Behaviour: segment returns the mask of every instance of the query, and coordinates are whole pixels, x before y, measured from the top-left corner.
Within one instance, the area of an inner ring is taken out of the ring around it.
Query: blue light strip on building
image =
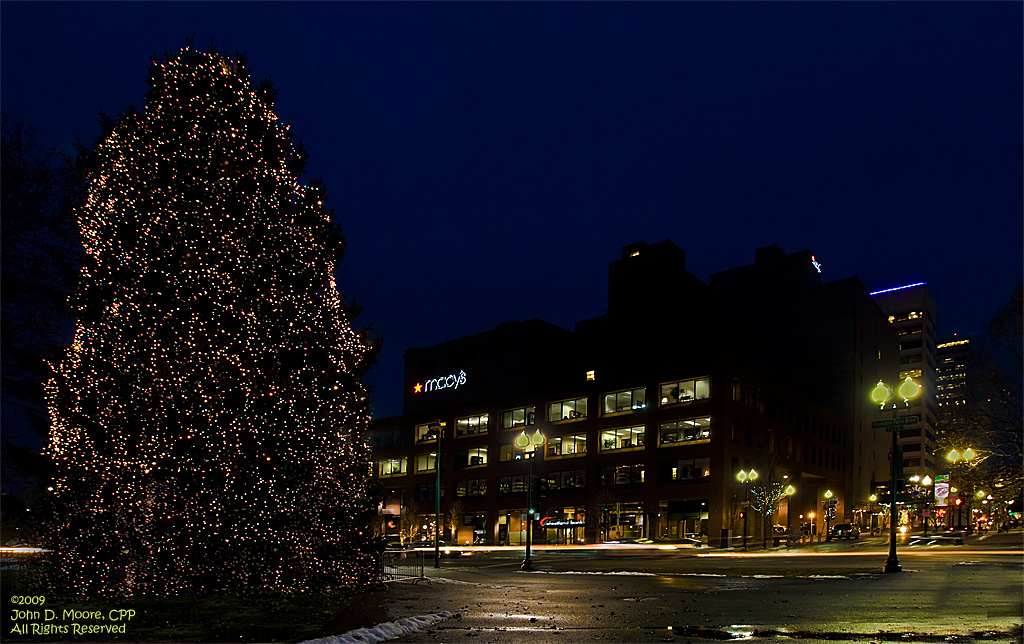
[[[925,282],[919,282],[911,284],[878,291],[872,292],[869,294],[872,296],[879,294],[895,291],[928,284]]]

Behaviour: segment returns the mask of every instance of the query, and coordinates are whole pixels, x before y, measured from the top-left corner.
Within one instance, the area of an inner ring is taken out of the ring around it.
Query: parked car
[[[836,524],[832,529],[831,534],[832,538],[841,539],[855,539],[859,538],[860,530],[856,525],[848,523],[842,523],[840,524]]]

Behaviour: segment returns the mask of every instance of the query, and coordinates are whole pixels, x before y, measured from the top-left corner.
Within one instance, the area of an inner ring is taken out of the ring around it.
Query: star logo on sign
[[[414,393],[420,393],[422,390],[422,384],[418,383],[416,383],[414,387]]]

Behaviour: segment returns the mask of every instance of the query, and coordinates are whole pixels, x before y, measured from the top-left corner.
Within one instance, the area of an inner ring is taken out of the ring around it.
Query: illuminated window
[[[431,472],[436,470],[437,454],[419,454],[416,459],[416,472]]]
[[[500,448],[499,456],[499,460],[503,462],[512,460],[514,452],[512,444],[503,444]]]
[[[487,456],[487,446],[476,447],[460,450],[456,455],[456,467],[462,468],[482,466],[486,465],[488,461]]]
[[[587,441],[586,434],[578,434],[553,437],[547,440],[547,456],[551,457],[566,456],[585,454],[587,450]]]
[[[578,398],[550,403],[548,411],[548,420],[551,422],[580,419],[587,417],[587,398]]]
[[[643,446],[645,438],[645,426],[635,426],[637,427],[622,428],[602,431],[599,435],[599,442],[601,451],[609,451],[623,449],[630,449]]]
[[[660,446],[674,445],[692,441],[710,439],[711,417],[699,417],[690,419],[667,422],[660,425]]]
[[[380,462],[380,476],[383,477],[403,475],[407,473],[407,458],[403,457],[401,458],[387,459]]]
[[[415,430],[416,434],[416,442],[418,443],[433,442],[437,440],[439,427],[435,424],[422,424],[416,426]]]
[[[487,495],[487,479],[474,479],[473,480],[461,481],[456,482],[455,493],[455,497],[482,497]]]
[[[578,469],[579,470],[562,471],[549,473],[546,478],[549,490],[568,489],[580,489],[586,487],[586,470]]]
[[[603,415],[641,410],[647,408],[646,397],[646,388],[637,388],[633,389],[608,393],[603,395]]]
[[[526,490],[526,475],[516,475],[498,478],[498,494],[524,493]]]
[[[535,424],[535,407],[531,406],[501,412],[501,425],[502,429],[510,429],[520,427],[531,426]]]
[[[710,476],[710,458],[698,458],[694,459],[682,459],[677,461],[673,461],[667,464],[667,469],[664,473],[667,479],[673,481],[680,481],[700,479],[705,478]]]
[[[638,484],[644,482],[644,466],[641,464],[625,465],[603,467],[601,470],[601,485],[619,485]]]
[[[591,370],[586,372],[586,380],[589,381],[594,381],[595,379],[595,370]]]
[[[710,397],[710,378],[698,378],[662,384],[660,388],[661,393],[660,400],[662,405],[668,405],[680,403],[690,402],[695,400],[706,399]]]
[[[913,370],[905,371],[901,371],[899,375],[900,381],[908,377],[913,378],[922,378],[922,369],[915,369]]]
[[[462,418],[456,420],[456,435],[463,436],[476,434],[487,433],[489,422],[489,418],[487,414],[481,415]]]

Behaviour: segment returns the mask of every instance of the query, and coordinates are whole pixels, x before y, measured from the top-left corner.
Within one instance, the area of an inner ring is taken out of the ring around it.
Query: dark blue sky
[[[699,277],[752,262],[755,248],[776,243],[788,252],[810,248],[821,261],[826,281],[857,275],[871,291],[926,280],[937,303],[940,334],[978,332],[1022,278],[1022,237],[1022,6],[1021,2],[711,3],[335,3],[0,2],[0,100],[6,114],[35,126],[44,145],[60,147],[96,136],[95,114],[143,103],[151,54],[179,48],[194,33],[197,45],[244,50],[254,79],[271,77],[279,91],[277,109],[311,154],[308,178],[322,176],[350,243],[339,286],[365,308],[358,322],[373,324],[387,344],[370,382],[377,394],[376,415],[400,413],[402,352],[409,346],[424,346],[491,328],[506,320],[538,317],[565,327],[605,312],[607,268],[624,244],[670,238],[687,252],[688,268]]]

